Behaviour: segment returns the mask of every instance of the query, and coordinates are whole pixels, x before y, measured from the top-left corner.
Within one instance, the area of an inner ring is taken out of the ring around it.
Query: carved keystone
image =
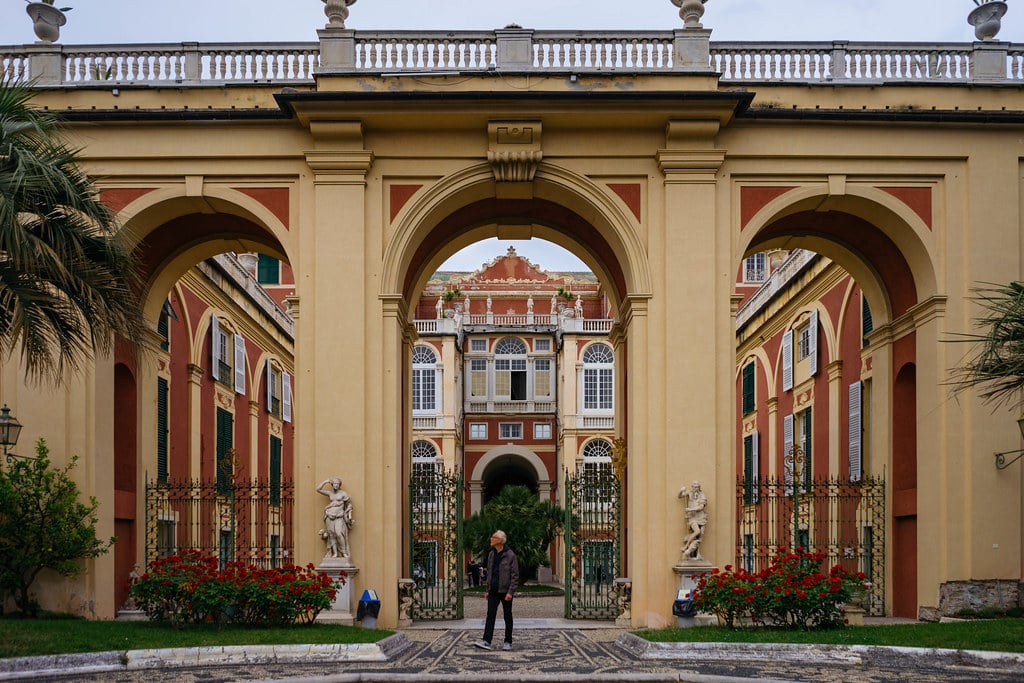
[[[541,137],[542,127],[540,121],[493,121],[488,123],[489,146],[487,158],[492,167],[496,181],[514,183],[532,182],[538,166],[543,156],[541,148]]]

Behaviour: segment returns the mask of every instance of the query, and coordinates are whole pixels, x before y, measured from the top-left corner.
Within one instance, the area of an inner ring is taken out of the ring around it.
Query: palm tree
[[[137,345],[144,328],[138,294],[134,257],[109,208],[102,204],[90,180],[78,165],[78,151],[67,146],[60,136],[62,131],[56,115],[30,107],[31,89],[23,84],[0,83],[0,354],[7,359],[19,348],[28,379],[60,382],[66,371],[79,369],[95,353],[109,353],[116,334]]]
[[[1024,388],[1024,283],[1012,282],[1005,285],[987,283],[973,290],[973,299],[984,312],[973,321],[978,332],[961,334],[956,341],[970,342],[976,348],[952,372],[952,383],[957,393],[973,387],[982,387],[979,395],[983,402],[999,405],[1009,401],[1021,401],[1019,390]]]

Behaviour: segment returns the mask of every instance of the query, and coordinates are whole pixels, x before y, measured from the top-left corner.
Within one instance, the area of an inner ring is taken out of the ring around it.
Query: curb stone
[[[950,667],[966,667],[1020,674],[1024,681],[1024,655],[1020,654],[988,651],[899,647],[867,645],[818,645],[763,643],[662,643],[648,641],[631,633],[624,633],[615,644],[639,658],[649,660],[699,660],[720,659],[751,661],[807,661],[811,658],[839,663],[898,666],[908,666],[911,660],[914,666],[925,668]]]
[[[0,659],[0,680],[23,680],[27,678],[49,678],[62,673],[74,672],[79,674],[168,668],[192,667],[207,665],[256,664],[321,661],[330,662],[349,661],[380,662],[387,661],[414,644],[404,633],[396,633],[375,643],[341,644],[251,645],[153,649],[53,655]]]

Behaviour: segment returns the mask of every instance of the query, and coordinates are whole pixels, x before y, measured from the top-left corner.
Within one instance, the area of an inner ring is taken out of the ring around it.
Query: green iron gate
[[[462,546],[463,484],[461,472],[457,469],[449,472],[431,464],[427,466],[414,466],[409,486],[410,516],[409,575],[416,583],[410,617],[417,620],[451,620],[463,618],[463,550]]]
[[[614,579],[620,576],[622,532],[622,498],[621,484],[610,463],[586,463],[576,475],[566,475],[565,493],[566,509],[565,528],[565,617],[571,619],[615,619],[619,610]]]

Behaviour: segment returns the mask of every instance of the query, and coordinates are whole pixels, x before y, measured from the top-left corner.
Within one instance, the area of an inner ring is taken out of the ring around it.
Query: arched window
[[[514,338],[503,338],[495,345],[495,398],[516,401],[527,401],[527,369],[526,346],[521,340]]]
[[[414,484],[413,489],[413,505],[417,508],[431,508],[437,506],[438,488],[437,476],[441,467],[435,446],[430,441],[418,440],[411,443],[411,457],[412,463],[411,476]]]
[[[584,478],[586,494],[586,505],[603,510],[610,508],[613,501],[613,476],[611,458],[611,443],[603,439],[594,439],[584,445],[582,453],[582,474]]]
[[[437,357],[433,349],[428,346],[415,346],[412,355],[412,406],[414,414],[432,414],[438,411],[440,403],[440,384],[437,380]]]
[[[583,354],[583,386],[582,391],[584,411],[594,411],[609,412],[613,410],[614,404],[614,354],[611,348],[605,344],[598,343],[587,347]]]

